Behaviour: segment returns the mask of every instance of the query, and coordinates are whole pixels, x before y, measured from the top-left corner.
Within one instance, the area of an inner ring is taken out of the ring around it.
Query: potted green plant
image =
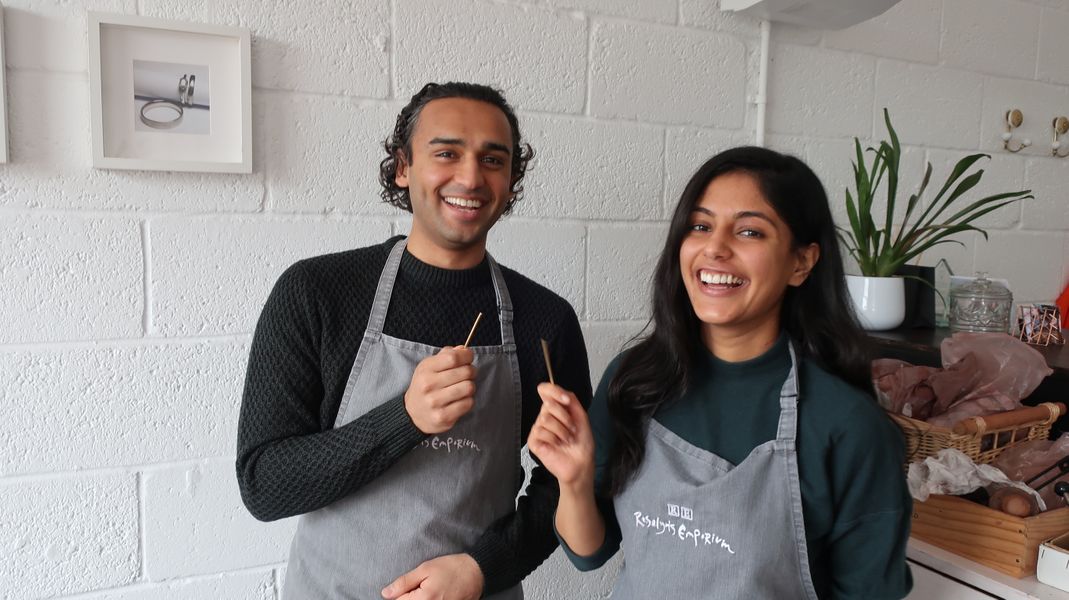
[[[848,276],[848,284],[861,325],[871,330],[890,329],[900,325],[904,312],[902,278],[894,276],[906,264],[937,245],[948,243],[964,244],[953,236],[968,231],[977,231],[987,239],[987,232],[973,224],[978,218],[1020,200],[1033,197],[1030,190],[994,194],[970,201],[963,200],[979,183],[984,173],[982,169],[966,174],[979,160],[991,157],[986,154],[971,154],[959,160],[937,193],[929,201],[924,197],[932,175],[932,164],[928,162],[919,190],[909,196],[902,219],[896,223],[900,175],[901,147],[886,107],[883,112],[889,139],[880,141],[878,147],[867,149],[873,156],[870,164],[866,167],[860,141],[855,137],[854,190],[846,189],[846,205],[849,227],[839,227],[839,235],[844,246],[857,263],[861,276]],[[874,202],[881,185],[885,183],[886,203],[883,215],[873,215]]]

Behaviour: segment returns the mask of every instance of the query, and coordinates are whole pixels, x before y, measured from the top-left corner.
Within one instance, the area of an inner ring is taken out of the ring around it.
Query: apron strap
[[[488,251],[486,255],[490,269],[498,305],[501,342],[503,346],[509,347],[515,345],[514,332],[512,327],[514,315],[510,296],[499,266]]]
[[[403,238],[395,244],[386,262],[378,282],[369,320],[365,335],[370,334],[378,337],[382,332],[402,256],[406,246],[407,238]]]
[[[792,442],[796,439],[797,427],[798,370],[798,360],[793,341],[788,340],[788,348],[791,361],[791,366],[789,374],[781,389],[780,396],[780,414],[777,433],[777,439]]]
[[[406,237],[395,244],[384,266],[377,286],[366,333],[375,336],[381,335],[385,321],[398,271],[407,243]],[[515,346],[513,326],[514,315],[512,302],[500,268],[488,251],[486,255],[498,306],[501,343],[505,347]]]

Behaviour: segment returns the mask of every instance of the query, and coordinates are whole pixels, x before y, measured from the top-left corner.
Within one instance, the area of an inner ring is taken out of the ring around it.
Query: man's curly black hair
[[[522,141],[516,115],[500,91],[484,85],[459,82],[449,82],[444,84],[429,83],[416,93],[398,115],[393,132],[383,144],[387,155],[380,163],[379,180],[383,189],[381,195],[384,201],[408,212],[412,211],[408,188],[399,187],[395,181],[399,156],[411,157],[411,138],[423,107],[432,100],[456,97],[486,102],[499,108],[507,119],[512,133],[511,196],[505,206],[504,214],[508,214],[516,202],[522,198],[522,180],[534,153],[530,145]]]

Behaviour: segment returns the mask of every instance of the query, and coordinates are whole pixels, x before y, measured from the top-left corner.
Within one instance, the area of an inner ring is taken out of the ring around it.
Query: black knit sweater
[[[337,429],[333,427],[347,379],[369,318],[376,285],[396,237],[380,245],[299,261],[282,274],[265,304],[253,338],[241,409],[237,445],[237,476],[242,498],[249,511],[260,520],[273,520],[313,511],[354,493],[381,474],[425,438],[406,413],[402,396],[384,400],[376,409]],[[488,262],[466,270],[444,270],[423,263],[405,251],[384,326],[387,335],[435,346],[463,344],[475,314],[484,313],[472,345],[500,345],[500,328]],[[565,300],[514,271],[501,267],[514,307],[514,325],[522,387],[522,444],[542,405],[535,387],[547,379],[538,338],[549,340],[555,380],[588,404],[591,392],[586,350],[575,312]],[[534,469],[525,495],[518,500],[516,511],[493,524],[469,551],[484,572],[486,595],[512,587],[538,566],[557,546],[552,521],[559,491],[555,479],[541,466]]]

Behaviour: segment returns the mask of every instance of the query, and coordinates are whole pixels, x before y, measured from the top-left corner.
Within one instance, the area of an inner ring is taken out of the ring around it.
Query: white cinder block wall
[[[0,598],[189,599],[277,599],[293,521],[258,524],[240,506],[233,471],[234,436],[246,355],[257,314],[277,274],[300,257],[374,243],[407,228],[408,219],[378,203],[376,173],[381,143],[402,103],[427,80],[463,79],[493,83],[507,91],[539,156],[516,214],[494,229],[491,247],[502,261],[549,285],[573,303],[584,325],[595,379],[616,350],[645,321],[647,279],[677,193],[698,163],[728,145],[753,142],[759,23],[718,13],[716,0],[281,0],[266,4],[252,0],[5,0],[11,164],[0,165],[0,577]],[[1050,119],[1069,112],[1069,8],[1060,0],[904,0],[884,16],[846,31],[826,32],[774,26],[768,120],[771,146],[805,157],[825,180],[838,215],[850,172],[851,136],[882,137],[881,107],[889,106],[906,147],[907,181],[916,182],[926,159],[942,174],[957,157],[977,149],[993,153],[985,183],[993,192],[1032,187],[1037,199],[987,219],[991,241],[943,248],[958,273],[982,269],[1010,279],[1019,301],[1052,300],[1066,283],[1069,163],[1046,155]],[[92,170],[84,17],[87,9],[250,27],[253,33],[254,174],[242,176]],[[580,576],[556,556],[528,581],[529,599],[604,598],[613,570]],[[1001,150],[1002,114],[1013,106],[1025,111],[1021,134],[1036,144],[1018,155]]]

